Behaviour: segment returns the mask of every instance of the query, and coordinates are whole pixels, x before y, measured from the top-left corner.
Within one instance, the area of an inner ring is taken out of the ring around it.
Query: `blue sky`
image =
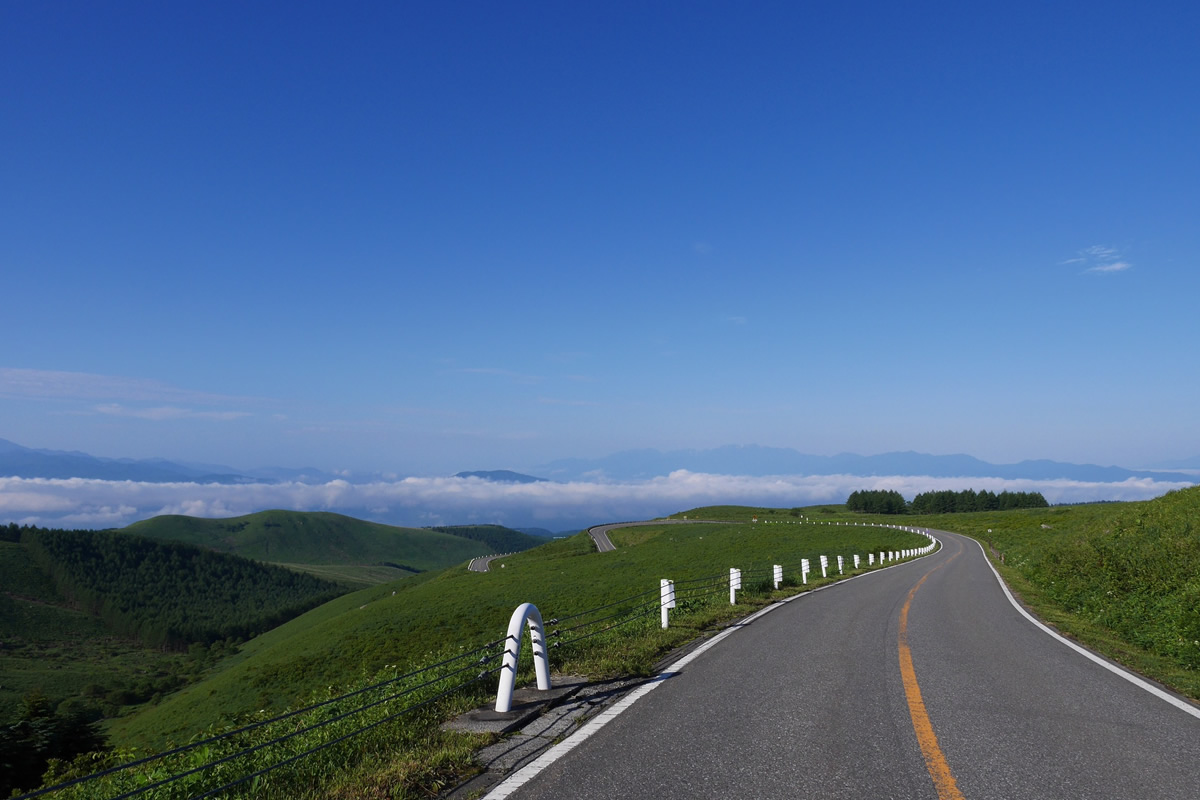
[[[1,4],[0,254],[6,334],[0,341],[0,436],[33,447],[252,466],[271,464],[432,476],[470,469],[514,468],[638,447],[669,449],[757,443],[816,453],[963,452],[1000,463],[1035,457],[1140,467],[1200,455],[1200,371],[1197,367],[1200,229],[1200,10],[1192,3],[815,4],[780,3],[20,3]]]

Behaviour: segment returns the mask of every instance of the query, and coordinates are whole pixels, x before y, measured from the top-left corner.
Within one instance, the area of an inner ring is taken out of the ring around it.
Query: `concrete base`
[[[496,712],[492,706],[472,710],[442,725],[442,729],[503,734],[520,729],[552,707],[575,694],[588,683],[585,679],[572,676],[553,676],[552,687],[542,692],[533,687],[517,688],[514,692],[510,712]]]

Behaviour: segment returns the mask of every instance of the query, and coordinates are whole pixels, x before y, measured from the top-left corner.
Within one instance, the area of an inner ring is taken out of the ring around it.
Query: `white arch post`
[[[499,686],[495,708],[496,712],[505,713],[511,710],[512,700],[520,650],[523,624],[527,621],[529,626],[537,685],[538,690],[550,690],[549,664],[542,618],[536,606],[530,603],[524,603],[514,611],[509,624],[507,633]]]

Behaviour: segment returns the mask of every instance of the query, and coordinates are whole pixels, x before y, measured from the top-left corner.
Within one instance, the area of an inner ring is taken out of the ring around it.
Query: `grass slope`
[[[124,531],[150,537],[180,541],[261,561],[278,563],[324,576],[340,575],[343,583],[365,585],[382,579],[391,580],[421,571],[441,569],[479,556],[497,552],[488,541],[468,538],[434,530],[405,528],[366,521],[328,512],[298,512],[274,510],[226,519],[207,519],[175,515],[160,516],[129,525]],[[340,571],[319,570],[317,567],[340,567]],[[380,573],[379,567],[396,571]]]
[[[485,543],[492,550],[487,554],[519,552],[545,544],[545,538],[497,525],[457,525],[455,526],[442,526],[430,528],[431,530]]]
[[[617,551],[599,555],[586,533],[554,541],[525,552],[503,558],[486,573],[472,573],[460,568],[359,591],[324,605],[251,642],[217,674],[112,729],[115,740],[130,744],[159,744],[167,740],[181,741],[205,726],[252,710],[284,708],[321,686],[344,685],[362,674],[373,674],[387,664],[423,663],[438,654],[501,638],[514,607],[532,601],[549,620],[647,592],[657,595],[660,577],[679,581],[706,576],[727,576],[730,566],[766,572],[774,562],[798,568],[800,558],[921,546],[927,541],[918,535],[883,529],[834,528],[814,525],[667,524],[614,533]],[[620,669],[601,660],[586,668],[598,674]]]

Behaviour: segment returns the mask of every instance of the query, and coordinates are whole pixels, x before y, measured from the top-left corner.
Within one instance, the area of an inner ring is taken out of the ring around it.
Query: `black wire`
[[[709,575],[696,578],[687,579],[675,581],[676,586],[682,585],[706,581],[717,581],[724,580],[726,576],[718,574],[716,575]]]
[[[597,631],[591,632],[564,642],[557,643],[557,646],[567,646],[599,634],[609,631],[645,616],[658,611],[659,607],[657,605],[645,611],[634,615],[620,622]]]
[[[503,643],[506,639],[500,639],[442,661],[352,692],[257,722],[160,753],[148,756],[94,773],[21,795],[13,800],[27,800],[116,773],[135,766],[139,766],[228,738],[236,734],[243,733],[345,700],[373,690],[381,688],[478,653]],[[477,663],[485,663],[503,654],[498,652]]]
[[[697,585],[702,586],[714,586],[726,584],[729,577],[725,576],[711,576],[689,580],[679,581],[675,584],[677,591],[690,588],[696,588]]]
[[[305,728],[301,728],[285,735],[175,775],[115,797],[113,800],[123,800],[210,768],[239,758],[275,744],[281,743],[304,733],[309,732],[391,701],[400,698],[474,668],[477,665],[468,665],[448,674],[405,691],[340,714]]]
[[[487,675],[498,672],[502,667],[484,673],[458,686],[446,690],[426,700],[383,718],[360,729],[319,745],[278,763],[192,798],[191,800],[202,800],[240,784],[253,779],[319,751],[335,745],[417,709],[424,707],[452,693],[481,680]],[[122,800],[122,798],[115,798],[112,800]]]
[[[630,596],[621,600],[615,601],[592,609],[567,616],[554,618],[551,624],[555,624],[563,622],[613,607],[637,598],[662,591],[659,589],[655,589]]]
[[[709,587],[700,587],[689,591],[688,598],[703,597],[720,594],[724,592],[726,587],[720,584],[714,584]]]
[[[608,620],[625,616],[629,611],[624,609],[611,615],[574,626],[566,628],[556,628],[552,635],[560,636],[564,633],[568,633],[572,631],[591,626]],[[651,605],[655,608],[661,607],[661,600],[656,600],[651,604],[638,604],[633,608],[640,608],[644,606]]]

